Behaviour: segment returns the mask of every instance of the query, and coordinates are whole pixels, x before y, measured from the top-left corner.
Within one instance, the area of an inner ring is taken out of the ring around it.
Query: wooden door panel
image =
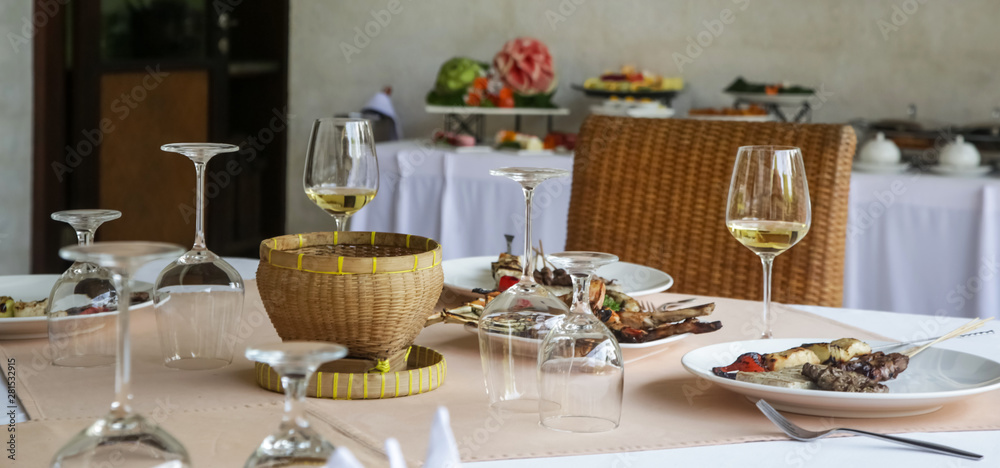
[[[146,240],[178,243],[186,247],[192,244],[194,235],[194,166],[190,160],[179,154],[163,152],[159,149],[162,144],[177,142],[203,142],[208,140],[209,74],[205,71],[171,71],[165,76],[147,72],[105,73],[100,77],[100,122],[105,129],[100,150],[100,179],[100,207],[120,210],[123,214],[121,219],[105,224],[98,232],[99,240]]]

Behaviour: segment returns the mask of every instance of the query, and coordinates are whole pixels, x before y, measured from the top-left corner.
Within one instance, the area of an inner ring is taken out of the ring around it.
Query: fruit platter
[[[548,47],[539,40],[528,37],[518,37],[507,42],[489,63],[466,57],[456,57],[448,60],[440,68],[433,88],[426,97],[426,103],[431,106],[501,108],[556,108],[551,99],[558,83],[558,77]]]
[[[624,98],[629,97],[637,99],[645,98],[668,101],[684,88],[683,77],[665,77],[649,71],[639,71],[637,67],[630,65],[625,65],[618,71],[607,71],[599,76],[589,78],[581,85],[574,84],[573,88],[583,92],[589,97],[602,98]]]

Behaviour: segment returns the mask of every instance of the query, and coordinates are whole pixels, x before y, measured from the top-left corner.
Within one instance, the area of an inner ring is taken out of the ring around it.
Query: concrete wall
[[[32,173],[31,134],[32,105],[31,49],[30,38],[25,37],[22,30],[25,18],[31,19],[31,0],[0,1],[0,274],[24,274],[30,271],[30,241]]]
[[[723,106],[732,102],[720,91],[739,74],[756,81],[787,81],[821,88],[828,100],[814,113],[814,121],[827,122],[852,119],[904,116],[909,102],[918,105],[920,117],[954,123],[987,120],[993,107],[1000,104],[1000,27],[1000,1],[970,0],[959,2],[832,0],[803,1],[725,0],[558,0],[539,1],[517,0],[376,0],[365,2],[300,0],[292,1],[290,93],[290,112],[296,115],[289,134],[288,232],[329,228],[330,222],[301,194],[301,174],[309,126],[316,117],[357,109],[382,86],[391,84],[407,137],[426,137],[442,120],[423,113],[423,100],[442,61],[459,54],[489,61],[507,39],[526,34],[544,40],[553,52],[560,78],[557,102],[572,109],[574,115],[558,120],[557,128],[575,130],[592,102],[569,88],[570,84],[627,62],[668,75],[682,75],[688,83],[685,99],[695,106]],[[380,12],[385,25],[368,25],[369,34],[354,40]],[[341,43],[358,48],[346,55]],[[692,60],[677,66],[681,53]],[[490,129],[513,123],[500,119]],[[705,46],[687,48],[700,39]]]

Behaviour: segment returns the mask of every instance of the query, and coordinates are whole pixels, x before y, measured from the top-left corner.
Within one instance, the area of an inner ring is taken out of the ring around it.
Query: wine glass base
[[[549,429],[562,432],[575,433],[593,433],[610,431],[615,429],[619,426],[619,422],[592,416],[552,416],[541,420],[540,425]]]
[[[335,450],[334,446],[320,437],[316,432],[309,428],[292,428],[284,427],[277,433],[267,437],[245,463],[244,468],[258,468],[312,466],[323,466]]]
[[[165,362],[165,366],[172,369],[185,370],[206,370],[222,368],[230,364],[231,361],[219,358],[180,358]]]
[[[113,355],[79,355],[77,356],[70,356],[54,359],[52,362],[53,365],[62,367],[85,368],[107,366],[114,364],[116,357]]]
[[[138,414],[129,414],[122,417],[109,414],[95,422],[78,434],[58,451],[52,460],[52,467],[59,468],[102,466],[109,466],[135,468],[186,468],[191,465],[187,452],[176,439],[152,421]]]

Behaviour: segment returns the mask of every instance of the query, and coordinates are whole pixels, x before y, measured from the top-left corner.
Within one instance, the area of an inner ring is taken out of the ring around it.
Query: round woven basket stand
[[[441,246],[435,241],[424,237],[402,234],[370,232],[320,232],[288,235],[264,240],[261,244],[257,281],[263,303],[273,325],[282,340],[297,340],[334,342],[349,347],[349,356],[384,361],[409,347],[422,329],[442,291]]]

